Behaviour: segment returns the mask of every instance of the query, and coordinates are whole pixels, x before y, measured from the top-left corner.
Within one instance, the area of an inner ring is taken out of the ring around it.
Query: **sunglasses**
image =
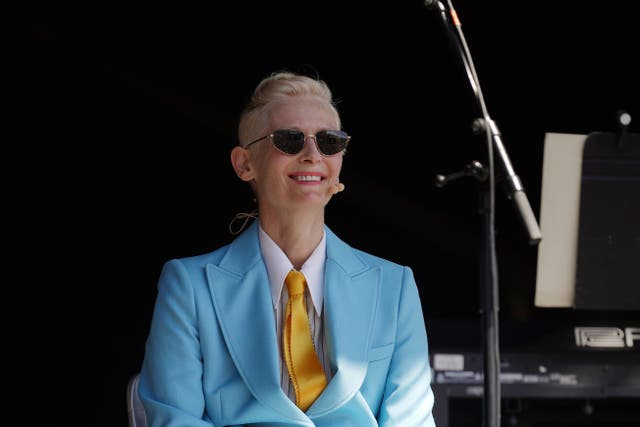
[[[305,135],[303,131],[288,129],[278,129],[269,134],[252,141],[243,147],[246,148],[259,141],[269,138],[275,147],[284,154],[295,155],[301,152],[307,139],[313,138],[320,153],[325,156],[329,156],[337,154],[346,150],[350,137],[346,132],[338,130],[323,130],[318,132],[314,135]]]

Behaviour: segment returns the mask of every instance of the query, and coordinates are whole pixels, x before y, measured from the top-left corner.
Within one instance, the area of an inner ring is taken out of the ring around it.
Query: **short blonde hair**
[[[269,112],[269,105],[277,101],[284,100],[290,97],[303,96],[313,96],[327,102],[335,113],[338,127],[342,126],[340,118],[330,89],[324,81],[295,73],[282,71],[274,73],[263,79],[256,87],[247,105],[241,113],[238,128],[239,145],[244,146],[251,140],[261,136],[257,133],[265,131]]]

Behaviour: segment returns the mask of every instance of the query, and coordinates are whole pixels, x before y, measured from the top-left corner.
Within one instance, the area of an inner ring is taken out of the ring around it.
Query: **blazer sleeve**
[[[145,409],[148,426],[153,427],[186,426],[199,427],[213,427],[213,423],[202,418],[205,411],[205,399],[203,394],[202,379],[203,364],[200,347],[194,291],[187,271],[182,262],[178,260],[171,260],[164,265],[158,283],[158,290],[149,333],[147,338],[139,385],[139,395]]]
[[[418,291],[412,271],[409,267],[404,267],[400,299],[397,315],[397,328],[395,345],[386,382],[383,398],[378,417],[379,426],[384,427],[398,426],[407,427],[435,427],[432,413],[434,397],[431,387],[431,371],[429,362],[426,330]]]

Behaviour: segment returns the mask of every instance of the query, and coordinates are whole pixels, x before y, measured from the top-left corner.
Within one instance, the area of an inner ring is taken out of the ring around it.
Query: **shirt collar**
[[[259,229],[259,238],[262,255],[268,272],[269,282],[274,308],[279,306],[280,298],[285,279],[290,270],[295,268],[282,250],[260,226]],[[326,257],[326,235],[323,233],[322,239],[309,257],[302,266],[300,271],[304,274],[316,313],[320,315],[323,302],[324,268]]]

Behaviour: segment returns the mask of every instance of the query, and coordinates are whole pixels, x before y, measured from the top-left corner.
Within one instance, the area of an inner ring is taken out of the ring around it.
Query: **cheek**
[[[264,182],[271,182],[282,179],[283,173],[287,164],[287,159],[282,156],[275,155],[269,155],[267,154],[260,158],[259,163],[256,163],[256,180]]]
[[[331,167],[333,174],[337,176],[340,174],[343,162],[343,155],[336,156],[336,159],[331,162]]]

